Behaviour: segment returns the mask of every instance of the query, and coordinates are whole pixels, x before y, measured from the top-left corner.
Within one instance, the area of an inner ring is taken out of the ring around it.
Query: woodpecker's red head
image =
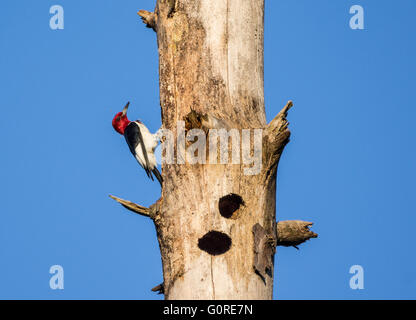
[[[119,133],[123,135],[125,130],[125,129],[130,122],[127,117],[127,110],[129,106],[129,101],[124,108],[122,112],[118,112],[115,116],[112,121],[113,128]]]

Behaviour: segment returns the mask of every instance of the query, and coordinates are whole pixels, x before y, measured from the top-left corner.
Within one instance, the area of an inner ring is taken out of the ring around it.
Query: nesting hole
[[[241,196],[236,194],[231,193],[221,198],[220,198],[218,206],[219,206],[219,211],[222,216],[226,218],[230,218],[235,219],[238,217],[238,212],[241,206],[245,204]]]
[[[222,254],[226,252],[230,249],[232,241],[230,237],[224,233],[216,231],[210,231],[198,240],[198,247],[202,250],[212,255],[218,255]]]

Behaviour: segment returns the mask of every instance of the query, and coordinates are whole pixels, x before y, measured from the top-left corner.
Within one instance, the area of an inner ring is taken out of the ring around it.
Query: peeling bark
[[[253,227],[252,231],[254,236],[254,261],[253,266],[255,271],[261,278],[266,284],[266,277],[272,277],[271,270],[273,270],[273,259],[275,252],[276,239],[271,235],[269,235],[261,225],[257,223]]]

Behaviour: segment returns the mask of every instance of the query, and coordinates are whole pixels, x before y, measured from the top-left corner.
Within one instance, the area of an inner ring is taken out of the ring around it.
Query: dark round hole
[[[198,247],[202,250],[212,255],[218,255],[222,254],[226,252],[230,249],[232,241],[230,237],[224,233],[216,231],[210,231],[198,240]]]
[[[231,218],[235,212],[239,209],[241,205],[244,205],[244,202],[241,196],[236,194],[231,193],[219,199],[219,211],[222,216],[226,218]]]

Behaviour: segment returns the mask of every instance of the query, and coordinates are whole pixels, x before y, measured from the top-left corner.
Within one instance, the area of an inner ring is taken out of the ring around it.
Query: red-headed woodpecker
[[[112,124],[114,129],[119,133],[124,136],[131,152],[139,163],[145,170],[149,178],[153,179],[152,173],[155,175],[161,185],[163,181],[162,177],[156,166],[157,166],[154,151],[157,146],[160,139],[159,136],[160,130],[155,134],[151,134],[147,127],[139,120],[133,121],[129,121],[127,117],[127,110],[129,106],[129,101],[121,112],[118,112],[113,119]]]

